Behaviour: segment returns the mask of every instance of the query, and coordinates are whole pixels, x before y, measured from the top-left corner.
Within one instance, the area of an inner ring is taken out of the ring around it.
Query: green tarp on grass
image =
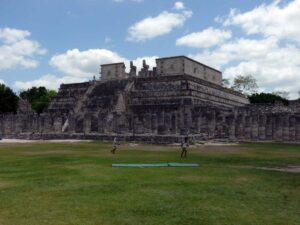
[[[193,163],[168,163],[168,166],[171,167],[199,167],[199,164]]]
[[[112,167],[116,167],[133,168],[145,168],[162,167],[199,167],[199,164],[191,163],[158,163],[154,164],[112,164]]]
[[[112,164],[112,167],[121,167],[136,168],[154,167],[168,167],[168,164],[166,163],[158,163],[156,164]]]

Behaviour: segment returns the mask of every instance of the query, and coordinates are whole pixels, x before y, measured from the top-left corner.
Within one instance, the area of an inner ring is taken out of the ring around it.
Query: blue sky
[[[186,55],[204,63],[222,70],[223,76],[230,79],[239,74],[246,75],[250,74],[255,77],[262,91],[290,91],[290,98],[296,98],[300,89],[300,0],[289,1],[285,0],[279,1],[268,0],[264,1],[216,0],[205,1],[195,0],[178,1],[164,0],[37,0],[0,0],[0,82],[4,82],[15,90],[25,89],[35,85],[44,85],[50,88],[58,88],[59,83],[78,82],[90,79],[94,75],[99,73],[99,64],[114,62],[134,60],[135,64],[139,67],[143,58],[153,67],[155,57],[161,57],[177,55]]]

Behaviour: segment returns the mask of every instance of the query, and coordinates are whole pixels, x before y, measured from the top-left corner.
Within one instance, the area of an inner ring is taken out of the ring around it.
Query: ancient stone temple
[[[269,104],[256,105],[250,104],[247,98],[243,95],[230,89],[221,86],[222,72],[184,56],[156,59],[156,66],[151,71],[145,60],[140,71],[131,62],[128,74],[124,63],[118,63],[101,65],[101,79],[88,82],[61,85],[57,97],[53,98],[47,110],[39,115],[30,111],[12,115],[0,115],[0,131],[4,137],[12,137],[38,139],[67,138],[98,139],[111,139],[116,135],[125,140],[131,140],[166,143],[180,141],[183,135],[188,135],[197,140],[208,140],[212,139],[233,140],[300,142],[300,101],[293,101],[287,106],[279,104]]]

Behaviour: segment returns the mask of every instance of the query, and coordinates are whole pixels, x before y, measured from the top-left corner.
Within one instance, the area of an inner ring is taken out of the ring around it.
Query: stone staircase
[[[85,102],[87,102],[89,100],[89,96],[97,85],[97,82],[93,82],[93,83],[87,90],[83,96],[77,103],[73,110],[73,111],[75,115],[81,112],[82,110],[82,108]]]

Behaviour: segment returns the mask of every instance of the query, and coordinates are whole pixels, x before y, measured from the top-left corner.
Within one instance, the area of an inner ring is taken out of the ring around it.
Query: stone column
[[[151,126],[152,134],[157,134],[157,129],[158,123],[157,118],[157,114],[152,114],[151,117]]]
[[[295,130],[295,137],[296,141],[298,141],[299,143],[300,139],[300,115],[297,115],[295,119],[296,119]]]
[[[174,112],[171,117],[171,132],[172,134],[176,134],[177,132],[177,122],[176,115]]]
[[[235,120],[234,115],[231,115],[227,117],[228,129],[229,135],[229,139],[233,140],[236,139],[235,134]]]
[[[83,126],[84,128],[83,118],[79,116],[75,118],[75,132],[78,133],[82,133],[84,131]]]
[[[197,122],[196,120],[197,126],[196,127],[196,131],[198,134],[201,133],[201,121],[202,123],[201,118],[201,113],[199,112],[197,116]]]
[[[236,124],[235,133],[236,137],[240,139],[244,139],[245,137],[244,131],[245,127],[245,119],[244,115],[240,114],[239,114],[236,119],[235,126]]]
[[[171,129],[171,118],[169,113],[165,112],[164,115],[164,132],[165,134],[169,134]]]
[[[60,133],[62,129],[62,118],[60,116],[56,116],[55,118],[54,116],[54,124],[53,122],[54,130],[55,132]]]
[[[258,115],[252,115],[251,131],[251,139],[254,140],[258,140]]]
[[[266,124],[267,120],[266,115],[261,115],[260,114],[259,119],[258,123],[259,121],[258,134],[259,140],[265,140],[266,138]]]
[[[98,115],[98,119],[97,117],[98,121],[97,120],[98,123],[98,132],[100,133],[104,133],[103,116],[104,117],[100,112]],[[131,129],[131,125],[130,123],[130,127]]]
[[[202,113],[201,116],[201,124],[200,126],[201,134],[205,136],[208,136],[209,131],[208,126],[208,114],[206,113]]]
[[[185,112],[185,125],[187,134],[189,131],[190,133],[190,131],[192,127],[192,114],[191,109],[190,107],[186,107]]]
[[[282,118],[283,121],[282,126],[282,139],[285,141],[289,141],[289,115],[283,115]]]
[[[209,134],[209,138],[213,138],[215,134],[216,123],[215,118],[215,110],[211,110],[211,111],[208,118],[208,127],[209,131],[208,129],[209,133],[207,134]]]
[[[281,115],[279,114],[275,115],[274,116],[275,122],[275,126],[273,128],[274,140],[279,141],[283,140],[282,139],[282,122]]]
[[[226,128],[227,128],[226,124],[226,120],[224,115],[218,115],[218,117],[216,119],[216,137],[220,138],[224,138],[228,137],[226,135]]]
[[[151,133],[152,129],[151,120],[151,113],[146,113],[144,117],[144,127],[147,133]]]
[[[43,127],[42,132],[46,132],[46,133],[51,131],[52,126],[51,125],[51,120],[50,116],[46,115],[44,116],[43,117],[43,123],[44,123]],[[27,124],[27,129],[30,130],[30,126],[28,121]],[[29,118],[28,119],[29,121]]]
[[[164,112],[163,110],[159,112],[158,111],[157,118],[157,133],[160,134],[164,134],[165,127],[164,126]]]
[[[98,132],[98,119],[97,115],[92,115],[91,118],[91,132]]]
[[[69,123],[67,130],[68,133],[75,133],[75,120],[74,115],[69,115],[67,119],[68,119],[68,123]]]
[[[244,135],[245,139],[250,140],[251,138],[251,118],[250,116],[246,116],[245,118],[245,122]]]
[[[266,139],[268,140],[272,140],[273,138],[273,119],[272,115],[266,115]]]
[[[91,129],[91,115],[85,115],[83,119],[83,132],[86,134],[90,133]]]
[[[295,116],[290,116],[289,121],[289,140],[291,141],[295,141],[296,139],[296,128],[295,130],[296,124],[296,120]]]

